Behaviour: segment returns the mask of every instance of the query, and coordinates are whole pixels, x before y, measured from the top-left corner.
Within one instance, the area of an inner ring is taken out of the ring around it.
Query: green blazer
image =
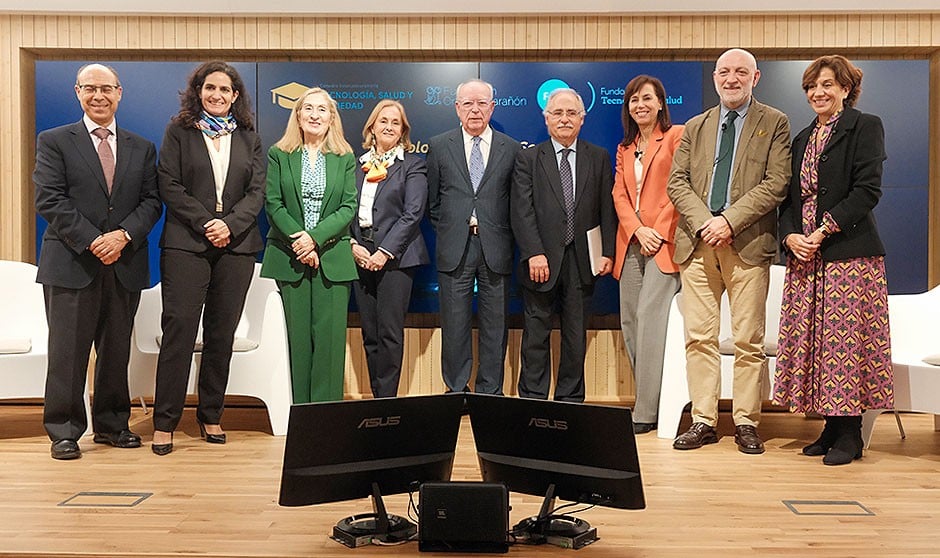
[[[267,187],[265,197],[265,208],[270,226],[263,258],[261,276],[293,283],[301,279],[308,266],[299,262],[291,248],[292,241],[290,235],[303,230],[303,208],[301,197],[302,153],[300,149],[287,153],[273,145],[268,153]],[[357,190],[355,186],[355,160],[353,154],[339,155],[326,152],[326,185],[319,223],[308,233],[317,244],[321,271],[330,282],[352,281],[358,278],[349,240],[349,227],[357,208]]]

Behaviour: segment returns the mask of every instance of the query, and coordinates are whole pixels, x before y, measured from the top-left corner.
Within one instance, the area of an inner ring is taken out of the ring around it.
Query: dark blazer
[[[87,248],[100,234],[119,229],[127,230],[132,239],[113,266],[116,277],[127,290],[137,291],[150,286],[147,235],[160,216],[162,210],[157,190],[156,151],[152,143],[140,136],[117,127],[117,156],[114,181],[110,196],[94,144],[83,121],[41,132],[37,140],[36,166],[33,175],[36,211],[48,222],[41,244],[37,281],[46,285],[76,289],[88,286],[104,265]]]
[[[520,252],[520,269],[518,277],[520,284],[527,288],[538,291],[549,291],[558,279],[565,248],[564,239],[566,214],[556,155],[550,140],[519,152],[516,160],[512,189],[512,227]],[[609,151],[578,138],[576,149],[574,237],[573,243],[582,284],[589,285],[595,281],[590,265],[586,232],[598,225],[601,229],[603,255],[613,259],[615,254],[615,239],[617,223],[612,196],[613,177]],[[550,273],[549,280],[543,283],[535,283],[529,278],[528,259],[539,254],[545,254],[548,260]]]
[[[512,234],[509,223],[510,185],[514,160],[520,148],[520,144],[510,137],[494,130],[488,161],[476,195],[472,189],[461,128],[457,128],[429,139],[428,166],[428,213],[436,234],[436,256],[438,271],[449,272],[456,269],[463,256],[469,232],[469,222],[472,211],[476,209],[481,245],[487,266],[497,273],[508,275],[512,270],[513,249]]]
[[[404,160],[397,160],[388,170],[387,177],[379,183],[373,205],[372,226],[376,248],[380,247],[394,256],[385,264],[385,269],[405,268],[429,263],[429,255],[420,228],[420,223],[426,209],[428,192],[427,185],[427,165],[421,157],[406,152]],[[355,178],[357,193],[357,208],[351,224],[351,235],[358,241],[362,241],[358,218],[358,208],[365,176],[361,166],[357,164]]]
[[[195,128],[184,128],[171,122],[166,129],[161,147],[158,171],[160,195],[167,207],[167,215],[160,244],[162,248],[173,248],[199,253],[213,247],[205,235],[204,224],[215,218],[216,194],[214,175],[203,132]],[[253,131],[238,129],[231,136],[231,153],[222,200],[223,209],[221,218],[231,231],[231,241],[225,249],[234,253],[249,254],[258,252],[264,247],[256,220],[263,206],[265,183],[265,160],[259,136]]]
[[[819,160],[816,226],[822,225],[822,215],[828,211],[842,230],[824,240],[820,249],[823,260],[828,261],[883,255],[885,250],[879,236],[872,211],[881,196],[882,165],[886,157],[884,145],[884,130],[881,120],[876,116],[864,113],[852,108],[845,108]],[[792,144],[792,172],[788,196],[781,205],[779,221],[780,240],[792,233],[802,234],[802,205],[800,189],[800,172],[807,143],[815,125],[814,121],[795,137]]]
[[[265,208],[271,226],[267,235],[268,240],[263,259],[261,276],[294,283],[304,276],[307,267],[297,259],[291,247],[291,234],[304,230],[303,207],[301,199],[302,155],[301,149],[288,153],[273,145],[268,153],[267,187],[265,195]],[[319,223],[312,229],[307,231],[316,243],[320,261],[320,270],[329,281],[336,282],[352,281],[358,278],[349,240],[349,225],[356,211],[355,158],[351,153],[342,156],[326,153],[326,185]]]

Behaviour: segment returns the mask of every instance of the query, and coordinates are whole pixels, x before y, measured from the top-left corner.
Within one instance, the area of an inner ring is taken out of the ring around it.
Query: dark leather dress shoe
[[[708,444],[713,444],[718,442],[718,437],[715,428],[704,423],[699,422],[695,422],[687,431],[676,438],[673,445],[674,449],[683,450],[696,449]]]
[[[113,433],[95,433],[93,440],[96,443],[105,444],[109,444],[115,447],[122,448],[136,448],[141,446],[141,438],[136,434],[126,429],[119,432]]]
[[[153,453],[159,456],[167,455],[173,451],[173,431],[170,434],[170,442],[162,444],[152,443],[151,448]]]
[[[762,454],[765,450],[764,444],[758,434],[755,426],[749,425],[740,425],[736,426],[735,437],[735,441],[740,452],[747,454]]]
[[[73,440],[63,439],[52,443],[51,450],[51,457],[58,460],[66,460],[81,458],[81,451],[77,442]]]
[[[656,429],[657,427],[657,423],[648,423],[634,422],[633,427],[634,434],[644,434]]]

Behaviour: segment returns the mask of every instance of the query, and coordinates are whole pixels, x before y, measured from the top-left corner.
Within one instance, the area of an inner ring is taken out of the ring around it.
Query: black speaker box
[[[419,491],[419,550],[431,552],[461,552],[502,553],[508,552],[509,504],[508,490],[504,484],[473,482],[429,482],[421,485]]]

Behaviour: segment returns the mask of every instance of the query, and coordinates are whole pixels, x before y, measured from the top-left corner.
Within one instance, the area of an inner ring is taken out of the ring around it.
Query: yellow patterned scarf
[[[361,168],[366,174],[366,181],[373,183],[382,182],[387,176],[387,169],[393,164],[396,159],[403,159],[403,149],[400,145],[380,155],[376,153],[374,146],[359,160],[364,163]]]

